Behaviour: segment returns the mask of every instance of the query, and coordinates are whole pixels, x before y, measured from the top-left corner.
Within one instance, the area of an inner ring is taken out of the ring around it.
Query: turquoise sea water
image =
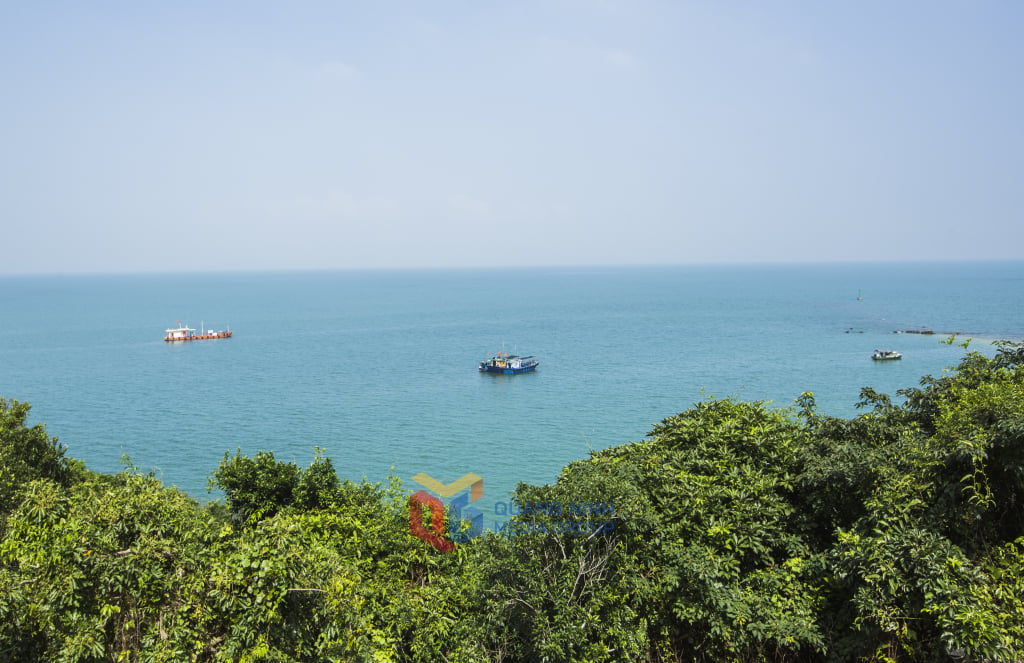
[[[789,407],[802,391],[814,391],[820,410],[851,417],[862,386],[892,394],[958,362],[965,350],[938,342],[950,331],[975,337],[970,349],[992,352],[980,339],[1024,338],[1024,263],[959,264],[618,268],[28,277],[0,277],[0,396],[31,402],[33,416],[93,470],[118,471],[121,457],[204,500],[208,476],[226,452],[272,450],[278,458],[308,465],[317,446],[326,450],[342,477],[385,480],[391,471],[413,490],[412,476],[422,471],[447,484],[472,471],[485,479],[485,510],[520,482],[551,483],[564,465],[597,449],[643,438],[653,424],[709,396],[771,401]],[[477,363],[501,349],[539,357],[538,372],[515,376],[479,374]],[[165,344],[162,333],[179,320],[194,327],[232,327],[233,339]],[[895,348],[905,355],[900,362],[872,362],[875,348]],[[892,332],[925,328],[938,332],[933,336]]]

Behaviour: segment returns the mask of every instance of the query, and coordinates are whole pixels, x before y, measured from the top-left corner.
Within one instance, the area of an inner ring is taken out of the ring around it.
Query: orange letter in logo
[[[421,490],[412,495],[409,500],[410,512],[410,530],[418,538],[430,544],[443,552],[451,552],[456,545],[444,536],[446,532],[444,520],[444,505],[440,500]],[[422,506],[427,506],[431,513],[431,532],[423,527]]]

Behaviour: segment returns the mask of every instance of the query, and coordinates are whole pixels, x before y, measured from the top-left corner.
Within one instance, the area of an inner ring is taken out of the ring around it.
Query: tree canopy
[[[508,526],[460,543],[447,555],[410,534],[408,491],[394,478],[385,484],[343,481],[319,449],[307,468],[276,460],[271,452],[226,455],[210,481],[225,494],[225,503],[202,504],[130,466],[116,476],[89,472],[39,426],[27,426],[28,404],[0,400],[0,660],[79,661],[833,661],[1021,661],[1024,650],[1024,346],[1003,343],[993,358],[969,352],[957,368],[890,396],[866,387],[852,419],[819,413],[812,394],[803,394],[791,409],[729,399],[708,399],[662,421],[642,440],[604,449],[565,467],[552,485],[518,485]]]

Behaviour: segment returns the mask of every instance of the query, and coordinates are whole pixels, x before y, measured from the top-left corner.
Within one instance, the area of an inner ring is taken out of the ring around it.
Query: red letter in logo
[[[410,527],[412,534],[443,552],[449,552],[453,550],[456,544],[443,536],[446,532],[444,520],[445,513],[443,503],[438,499],[421,490],[412,495],[409,500],[410,512]],[[424,528],[422,510],[423,506],[429,507],[431,514],[431,531]]]

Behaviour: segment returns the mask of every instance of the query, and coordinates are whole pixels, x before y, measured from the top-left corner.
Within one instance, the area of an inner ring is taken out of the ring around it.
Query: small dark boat
[[[902,358],[901,353],[893,350],[876,350],[872,355],[872,359],[877,361],[888,360],[898,360]]]

